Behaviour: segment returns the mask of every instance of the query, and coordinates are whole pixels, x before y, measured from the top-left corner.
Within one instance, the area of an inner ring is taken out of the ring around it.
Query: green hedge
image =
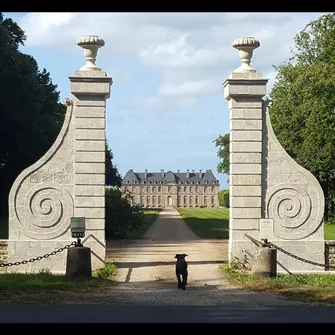
[[[219,205],[223,207],[229,208],[229,190],[223,190],[219,192]]]
[[[106,230],[106,238],[124,238],[128,233],[141,226],[145,224],[145,218],[143,210],[141,205],[136,204],[132,204],[131,197],[132,196],[123,194],[120,189],[110,188],[112,189],[106,189],[105,205],[106,223],[105,232]]]

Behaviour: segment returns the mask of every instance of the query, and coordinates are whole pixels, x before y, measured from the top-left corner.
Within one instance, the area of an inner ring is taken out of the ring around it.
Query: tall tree
[[[6,215],[8,210],[8,194],[15,179],[21,171],[39,159],[51,146],[55,140],[63,123],[66,109],[64,105],[59,102],[59,94],[57,86],[53,84],[49,74],[45,69],[39,71],[37,63],[34,58],[19,51],[19,45],[23,46],[26,39],[24,31],[10,18],[6,18],[0,12],[0,134],[0,197],[1,201],[0,210],[0,215]]]
[[[300,164],[313,173],[320,183],[325,194],[326,202],[325,217],[329,219],[334,216],[335,166],[335,135],[334,130],[335,122],[335,13],[324,15],[308,24],[303,31],[296,35],[295,42],[296,49],[288,63],[275,67],[278,72],[275,84],[270,95],[273,102],[270,112],[271,120],[279,141],[291,156]]]
[[[216,147],[218,148],[217,155],[221,160],[218,164],[217,166],[217,170],[220,174],[221,173],[229,174],[229,146],[230,138],[229,133],[224,135],[219,135],[217,139],[214,142]]]
[[[295,49],[291,51],[292,56],[287,63],[273,67],[278,71],[275,83],[270,94],[273,103],[269,111],[273,128],[279,141],[287,152],[301,165],[310,171],[319,181],[323,189],[326,201],[325,219],[331,219],[334,215],[335,175],[335,41],[335,13],[322,16],[306,25],[304,29],[294,37]],[[221,136],[214,142],[219,149],[218,155],[222,160],[219,165],[225,173],[229,164],[229,146]]]
[[[109,146],[107,140],[106,142],[106,172],[105,176],[106,180],[106,186],[113,186],[120,187],[122,182],[122,178],[118,171],[117,167],[113,164],[113,154],[111,149]]]

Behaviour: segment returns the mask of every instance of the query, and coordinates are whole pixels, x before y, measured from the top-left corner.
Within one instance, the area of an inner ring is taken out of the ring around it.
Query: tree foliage
[[[219,204],[222,208],[223,207],[229,208],[229,190],[221,190],[218,195],[219,200]]]
[[[218,164],[217,167],[217,171],[220,173],[224,173],[229,174],[229,144],[230,138],[229,133],[222,136],[220,134],[218,137],[214,142],[216,147],[218,148],[217,155],[221,160]]]
[[[26,39],[24,31],[11,18],[6,18],[0,12],[0,134],[0,196],[1,200],[0,215],[6,215],[8,211],[8,197],[9,191],[15,179],[21,171],[36,161],[48,150],[55,140],[63,123],[66,109],[65,105],[59,102],[59,94],[57,86],[53,84],[49,73],[44,69],[40,71],[34,58],[19,51],[19,45],[23,46]]]
[[[63,124],[66,110],[65,105],[59,102],[60,93],[57,89],[57,85],[53,84],[49,73],[44,68],[41,72],[34,58],[19,51],[19,47],[24,45],[26,38],[24,31],[10,18],[5,19],[0,12],[0,144],[0,193],[1,199],[0,216],[8,215],[8,197],[11,186],[17,177],[23,170],[37,161],[47,152],[56,139]],[[117,168],[113,163],[113,154],[106,140],[105,146],[106,170],[106,179],[105,184],[114,188],[106,189],[106,225],[108,236],[121,237],[127,232],[142,224],[144,219],[144,214],[140,206],[133,204],[129,195],[124,196],[120,190],[122,178]]]
[[[111,149],[108,144],[107,139],[106,141],[106,149],[105,153],[106,157],[105,156],[106,162],[106,172],[105,176],[106,180],[106,186],[113,186],[120,187],[122,182],[122,178],[116,166],[113,165],[113,154]]]
[[[128,233],[141,226],[144,224],[145,220],[143,209],[141,205],[132,202],[132,196],[129,194],[123,194],[120,189],[116,188],[112,188],[110,189],[106,189],[106,238],[122,238],[126,237]]]
[[[327,14],[308,24],[295,38],[296,49],[288,63],[275,67],[278,72],[275,83],[270,95],[273,103],[269,111],[273,127],[278,139],[288,153],[301,165],[310,171],[320,182],[326,197],[326,219],[331,218],[334,214],[335,168],[335,134],[334,130],[335,124],[335,14]]]
[[[311,22],[299,33],[294,37],[295,49],[291,50],[292,55],[286,63],[274,67],[278,73],[270,96],[272,103],[269,111],[273,128],[278,139],[286,151],[301,165],[308,170],[318,179],[324,192],[326,200],[325,218],[330,220],[334,215],[335,170],[335,39],[335,13],[322,16]],[[218,156],[221,160],[218,166],[218,172],[229,173],[229,134],[217,138],[214,143],[218,149]]]

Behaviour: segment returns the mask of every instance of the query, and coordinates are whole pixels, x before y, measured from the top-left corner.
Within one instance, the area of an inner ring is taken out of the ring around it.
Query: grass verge
[[[177,210],[182,217],[184,221],[193,232],[201,238],[208,239],[229,239],[229,208],[181,208]]]
[[[286,297],[297,301],[306,302],[320,302],[333,305],[335,304],[335,276],[326,274],[318,275],[280,275],[275,278],[265,278],[248,274],[248,273],[235,265],[221,264],[220,269],[228,278],[231,283],[252,291],[276,294],[280,294]]]
[[[41,271],[34,273],[17,273],[13,272],[0,274],[0,301],[6,301],[17,300],[20,295],[20,302],[22,302],[22,297],[31,294],[36,294],[40,297],[39,301],[43,301],[43,295],[50,293],[56,293],[63,292],[76,293],[83,292],[81,293],[94,292],[98,289],[116,284],[114,278],[117,269],[115,263],[106,263],[104,267],[92,273],[92,278],[70,278],[65,275],[56,275],[47,270]]]
[[[335,240],[335,224],[325,223],[324,228],[324,236],[325,240]]]

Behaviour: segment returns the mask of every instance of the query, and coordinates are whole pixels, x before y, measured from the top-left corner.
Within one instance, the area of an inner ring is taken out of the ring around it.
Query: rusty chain
[[[267,247],[272,247],[277,249],[278,250],[291,257],[301,261],[307,263],[317,266],[328,268],[335,268],[335,266],[328,265],[319,263],[302,258],[293,254],[270,242],[267,239],[263,239],[263,245]]]
[[[39,256],[35,258],[31,258],[30,260],[24,260],[20,262],[8,263],[4,263],[0,264],[0,268],[3,267],[17,266],[23,264],[31,263],[42,259],[44,258],[48,258],[50,256],[55,255],[65,250],[70,248],[72,246],[78,245],[76,244],[79,242],[75,241],[70,244],[58,249],[58,250],[52,252],[43,256]]]

